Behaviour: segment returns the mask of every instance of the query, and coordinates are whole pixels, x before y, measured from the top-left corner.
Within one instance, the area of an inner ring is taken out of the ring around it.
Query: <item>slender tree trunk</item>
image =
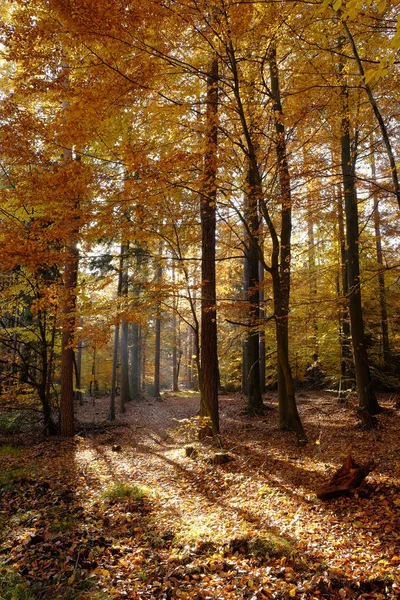
[[[175,270],[175,263],[176,262],[172,261],[172,280],[174,289],[173,294],[173,304],[172,327],[173,331],[172,354],[172,392],[179,392],[179,372],[178,349],[178,344],[180,340],[178,340],[178,331],[177,308],[177,302],[175,292],[175,285],[176,281]]]
[[[115,402],[117,383],[118,362],[120,329],[119,314],[117,316],[117,321],[115,325],[114,334],[113,361],[112,367],[111,388],[109,420],[115,420]],[[123,281],[123,250],[121,245],[120,261],[119,264],[118,276],[117,297],[119,302],[121,296]],[[125,413],[125,404],[121,394],[120,396],[120,412]]]
[[[348,91],[346,83],[342,81],[341,159],[346,222],[347,262],[347,266],[349,293],[349,305],[351,329],[351,335],[359,401],[359,411],[365,411],[371,415],[376,414],[381,410],[372,387],[372,383],[365,340],[360,281],[358,212],[356,193],[354,169],[351,151]],[[343,65],[340,65],[340,75],[342,75]]]
[[[160,378],[161,340],[161,319],[158,312],[158,316],[156,317],[155,328],[155,335],[154,374],[154,389],[153,394],[154,398],[158,399],[161,397],[160,388]]]
[[[131,400],[129,376],[129,360],[128,339],[129,325],[124,315],[121,320],[120,332],[121,336],[120,345],[121,367],[120,399],[121,412],[124,412],[125,408],[125,404]],[[120,297],[123,302],[127,302],[128,292],[128,264],[127,257],[129,250],[129,242],[121,244],[120,268],[121,270],[121,290]]]
[[[351,338],[348,294],[349,290],[348,283],[348,266],[347,259],[344,220],[343,198],[341,186],[338,186],[337,195],[338,217],[338,234],[340,249],[340,268],[341,266],[340,287],[341,305],[339,326],[341,355],[340,361],[340,374],[339,399],[342,397],[342,391],[353,388],[354,376],[354,366],[351,348]]]
[[[119,338],[119,334],[120,326],[118,322],[115,324],[114,335],[113,355],[112,372],[111,385],[110,406],[108,418],[112,421],[115,420],[116,413],[115,410],[115,400],[116,396],[117,376],[118,358]],[[125,412],[125,407],[121,405],[121,412]]]
[[[153,396],[157,399],[161,398],[160,379],[161,357],[161,304],[160,300],[157,300],[155,327],[155,338],[154,361],[154,387]],[[160,286],[162,278],[162,266],[161,262],[162,248],[163,248],[162,243],[160,243],[159,252],[160,256],[156,268],[156,283]]]
[[[385,283],[384,268],[381,235],[381,222],[379,206],[379,200],[375,184],[372,193],[374,204],[374,220],[375,238],[377,262],[379,266],[378,275],[379,296],[381,319],[382,345],[384,365],[385,369],[389,370],[391,361],[391,355],[389,339],[388,320]],[[371,172],[373,184],[376,182],[376,175],[375,154],[372,146],[371,151]]]
[[[212,62],[207,82],[206,143],[206,148],[204,164],[204,179],[203,194],[200,207],[202,236],[202,288],[201,311],[201,360],[200,379],[201,401],[201,414],[210,418],[214,436],[219,434],[218,387],[217,325],[216,318],[216,274],[215,251],[216,217],[216,187],[218,132],[217,118],[218,112],[218,61],[216,56]]]
[[[74,434],[74,406],[73,383],[74,357],[74,338],[76,322],[76,294],[79,254],[77,243],[77,230],[75,229],[73,233],[72,239],[66,250],[66,259],[63,278],[64,286],[64,293],[62,311],[61,361],[61,385],[60,408],[60,432],[62,437],[72,437]]]
[[[270,69],[271,93],[273,100],[273,108],[276,136],[276,150],[282,202],[281,211],[281,234],[279,266],[272,264],[272,274],[274,294],[278,363],[278,392],[280,428],[295,431],[301,443],[307,440],[298,412],[295,397],[293,378],[290,366],[289,355],[288,319],[289,311],[290,287],[291,236],[292,228],[292,205],[289,166],[288,165],[284,124],[275,47],[272,47],[269,62]]]
[[[141,328],[140,342],[141,354],[141,390],[142,394],[146,394],[146,376],[147,354],[147,330],[146,332]]]
[[[259,336],[259,358],[260,368],[259,366],[260,374],[260,390],[261,394],[264,394],[266,390],[266,355],[265,332],[264,325],[261,325]],[[264,302],[265,298],[264,287],[264,271],[263,266],[261,262],[259,262],[259,270],[260,292],[260,299],[259,316],[260,324],[264,324],[265,313]]]
[[[264,410],[263,402],[260,387],[260,367],[259,344],[259,310],[260,306],[259,299],[259,226],[258,203],[258,196],[254,173],[251,165],[249,165],[247,177],[247,191],[245,199],[245,219],[249,231],[246,237],[245,250],[248,273],[247,299],[249,303],[249,331],[247,337],[247,353],[248,369],[247,382],[248,396],[247,409],[250,414],[262,414]]]
[[[307,217],[308,249],[309,290],[310,296],[310,317],[312,332],[312,345],[313,363],[317,363],[319,359],[318,326],[316,312],[317,290],[316,265],[314,223],[312,201],[308,194],[307,199]]]
[[[141,379],[140,375],[141,367],[140,344],[140,326],[136,323],[132,323],[131,328],[132,337],[131,356],[131,391],[133,400],[139,400],[141,396],[141,388],[140,383]]]
[[[242,394],[248,396],[249,388],[249,382],[248,378],[249,374],[249,364],[248,341],[248,331],[245,331],[242,341],[242,362],[241,385],[241,390]],[[242,296],[245,303],[248,299],[248,292],[250,284],[249,262],[246,247],[246,242],[248,245],[248,236],[244,227],[244,247],[243,270],[243,292]]]
[[[80,336],[78,340],[77,350],[75,375],[76,383],[76,394],[79,405],[83,406],[83,397],[81,389],[81,380],[82,362],[82,358],[83,342]],[[82,318],[79,319],[80,329],[83,321]]]

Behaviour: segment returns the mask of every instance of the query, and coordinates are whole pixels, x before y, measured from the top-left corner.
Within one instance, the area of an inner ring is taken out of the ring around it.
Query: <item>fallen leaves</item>
[[[184,443],[173,430],[167,442],[164,424],[174,416],[190,415],[197,401],[171,398],[159,405],[155,414],[144,404],[129,407],[135,427],[135,445],[131,440],[133,430],[126,426],[109,434],[98,433],[70,442],[49,440],[34,448],[25,448],[22,455],[0,455],[2,466],[18,474],[3,489],[0,504],[2,569],[17,571],[36,598],[45,597],[87,600],[122,598],[167,600],[171,598],[271,600],[281,598],[396,598],[400,592],[400,470],[396,458],[400,443],[397,421],[385,420],[387,446],[378,440],[373,442],[377,467],[364,491],[351,498],[343,497],[322,504],[314,497],[315,486],[344,456],[330,452],[324,444],[297,449],[290,437],[276,434],[270,414],[267,419],[242,416],[239,399],[224,398],[225,423],[224,442],[234,460],[217,466],[210,463],[213,448],[201,447],[194,458],[185,456]],[[353,429],[358,457],[370,459],[371,443],[368,432]],[[343,447],[347,432],[338,427],[331,428],[332,446]],[[318,399],[313,399],[312,411],[301,405],[308,429],[312,431]],[[352,427],[350,412],[340,407],[337,418],[343,426]],[[236,428],[239,418],[252,427]],[[148,426],[137,433],[138,422]]]

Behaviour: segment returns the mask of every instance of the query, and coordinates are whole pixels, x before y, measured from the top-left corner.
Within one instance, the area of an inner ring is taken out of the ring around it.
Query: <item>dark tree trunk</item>
[[[309,313],[310,317],[312,332],[312,347],[313,363],[317,363],[319,359],[318,326],[316,311],[317,293],[316,261],[315,252],[315,242],[313,208],[312,202],[310,196],[307,196],[307,222],[308,244],[308,259],[309,281],[310,303],[310,309]]]
[[[140,342],[140,326],[136,323],[132,323],[131,328],[132,337],[131,356],[131,391],[133,400],[138,400],[141,398],[140,373],[141,369]]]
[[[154,367],[154,387],[153,396],[156,398],[160,398],[160,377],[161,339],[161,321],[160,316],[157,315],[155,325],[155,334]]]
[[[353,161],[351,152],[348,89],[346,83],[342,81],[341,160],[345,206],[347,255],[347,265],[349,296],[349,305],[353,354],[355,367],[357,388],[359,400],[359,410],[367,411],[370,415],[377,414],[381,410],[373,390],[366,347],[360,283],[358,212]]]
[[[341,186],[339,186],[337,191],[338,223],[338,234],[340,250],[340,271],[339,286],[340,304],[339,325],[340,347],[341,351],[340,362],[339,401],[343,396],[347,396],[347,390],[353,388],[354,376],[354,366],[351,349],[351,339],[350,322],[348,298],[348,282],[346,244],[344,222],[343,199]]]
[[[79,405],[83,406],[83,397],[81,389],[81,380],[82,364],[82,360],[83,342],[81,337],[79,337],[78,342],[76,362],[76,394]],[[82,324],[82,317],[79,321],[81,328]]]
[[[245,257],[248,271],[247,300],[249,304],[249,331],[247,337],[247,362],[248,366],[247,381],[247,411],[251,414],[262,414],[264,409],[260,386],[259,328],[259,310],[260,306],[259,299],[259,231],[258,196],[255,175],[251,165],[249,165],[246,184],[247,192],[245,196],[245,219],[247,227],[247,235],[245,239]]]
[[[74,434],[74,397],[73,382],[74,360],[74,338],[76,322],[76,294],[79,254],[76,238],[78,233],[75,229],[73,238],[75,238],[68,247],[64,272],[64,293],[62,311],[61,361],[61,385],[60,408],[60,432],[62,437],[72,437]]]
[[[248,376],[249,374],[249,363],[248,340],[248,331],[245,331],[244,337],[242,340],[242,362],[241,385],[241,390],[242,394],[248,396],[249,386]],[[249,262],[246,250],[246,239],[248,241],[248,237],[246,233],[246,229],[244,227],[244,248],[243,271],[243,300],[246,302],[248,298],[248,291],[250,283]]]
[[[155,327],[155,338],[154,361],[154,387],[153,394],[154,398],[161,398],[160,379],[161,357],[161,304],[160,300],[157,300]],[[162,266],[161,261],[162,247],[162,243],[160,243],[159,253],[160,255],[156,269],[156,283],[160,286],[162,278]]]
[[[120,398],[121,412],[124,412],[125,404],[131,400],[129,376],[129,361],[128,338],[129,325],[124,315],[121,320],[120,343],[121,371],[120,375],[121,379],[120,386]],[[123,243],[121,246],[120,267],[121,273],[121,288],[120,297],[123,302],[127,302],[128,290],[128,262],[127,257],[129,250],[129,243]]]
[[[373,184],[374,217],[375,240],[377,261],[379,266],[378,275],[379,296],[381,319],[382,345],[384,365],[387,370],[390,368],[391,359],[391,355],[389,338],[388,319],[385,284],[384,267],[381,234],[381,220],[379,206],[379,200],[376,185],[376,170],[374,149],[371,147],[371,172]]]
[[[114,336],[113,359],[112,369],[111,386],[110,406],[109,417],[110,420],[115,420],[115,401],[117,384],[119,344],[120,330],[119,315],[117,315],[117,321],[115,325]],[[117,298],[120,299],[122,290],[123,280],[122,274],[123,270],[122,260],[122,245],[121,248],[120,261],[118,275]],[[120,412],[125,413],[125,405],[121,396],[120,397]]]
[[[112,367],[111,388],[110,405],[109,414],[108,416],[109,420],[115,420],[115,403],[117,380],[118,354],[119,340],[119,333],[120,327],[119,323],[116,323],[114,333],[113,359]],[[121,412],[125,412],[125,407],[121,405]]]
[[[260,385],[260,393],[264,394],[266,390],[266,351],[264,322],[265,314],[264,302],[265,298],[264,289],[264,270],[260,261],[259,264],[259,270],[260,292],[260,303],[259,314],[260,324],[259,343]]]
[[[274,310],[275,314],[278,362],[278,391],[280,428],[295,431],[300,441],[306,441],[306,436],[298,412],[295,398],[294,383],[289,361],[288,324],[290,289],[291,235],[292,227],[292,205],[289,166],[288,165],[284,124],[280,90],[278,69],[276,57],[276,49],[272,47],[269,62],[270,69],[271,89],[276,136],[276,150],[280,188],[282,201],[281,212],[281,232],[279,266],[272,263],[272,273],[274,296]],[[275,248],[274,255],[275,263],[278,257],[279,248]]]
[[[172,265],[172,281],[174,286],[173,299],[173,304],[172,327],[173,331],[172,350],[172,392],[179,392],[179,366],[181,353],[180,350],[180,340],[178,324],[177,313],[177,302],[175,292],[175,264],[173,260]]]
[[[207,81],[207,92],[206,131],[205,138],[206,148],[204,164],[204,184],[200,207],[202,238],[202,274],[201,325],[201,367],[200,371],[201,415],[210,417],[213,434],[219,435],[218,383],[217,329],[216,314],[216,265],[215,261],[216,207],[216,186],[217,164],[218,129],[217,119],[218,111],[218,61],[216,56],[212,62]]]
[[[147,332],[141,328],[140,333],[140,343],[141,353],[140,351],[141,359],[141,390],[142,394],[146,394],[146,376],[147,354]]]

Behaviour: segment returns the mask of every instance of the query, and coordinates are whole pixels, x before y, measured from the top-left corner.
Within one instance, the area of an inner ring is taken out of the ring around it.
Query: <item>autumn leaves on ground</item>
[[[85,404],[81,410],[79,433],[71,440],[38,439],[26,434],[11,439],[0,447],[1,473],[1,577],[0,598],[8,600],[143,598],[251,599],[288,598],[398,598],[400,593],[400,471],[399,467],[400,427],[394,396],[381,397],[385,412],[379,416],[379,428],[371,433],[358,424],[352,404],[342,405],[329,393],[303,393],[298,401],[310,441],[306,447],[297,447],[291,434],[277,433],[277,405],[273,394],[267,396],[265,417],[247,417],[239,394],[220,397],[223,449],[230,461],[216,466],[212,458],[221,450],[210,443],[196,443],[198,398],[195,394],[129,404],[127,414],[111,427],[104,422],[107,399]],[[330,476],[349,452],[362,462],[374,458],[376,465],[362,489],[355,494],[324,502],[316,499],[315,488]],[[187,445],[194,446],[193,456],[187,456]]]

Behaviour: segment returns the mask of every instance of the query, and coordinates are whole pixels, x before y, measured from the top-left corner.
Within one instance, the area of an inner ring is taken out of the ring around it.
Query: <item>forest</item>
[[[400,316],[400,103],[400,1],[390,0],[2,0],[0,16],[0,600],[87,600],[132,599],[398,598],[400,593]]]

